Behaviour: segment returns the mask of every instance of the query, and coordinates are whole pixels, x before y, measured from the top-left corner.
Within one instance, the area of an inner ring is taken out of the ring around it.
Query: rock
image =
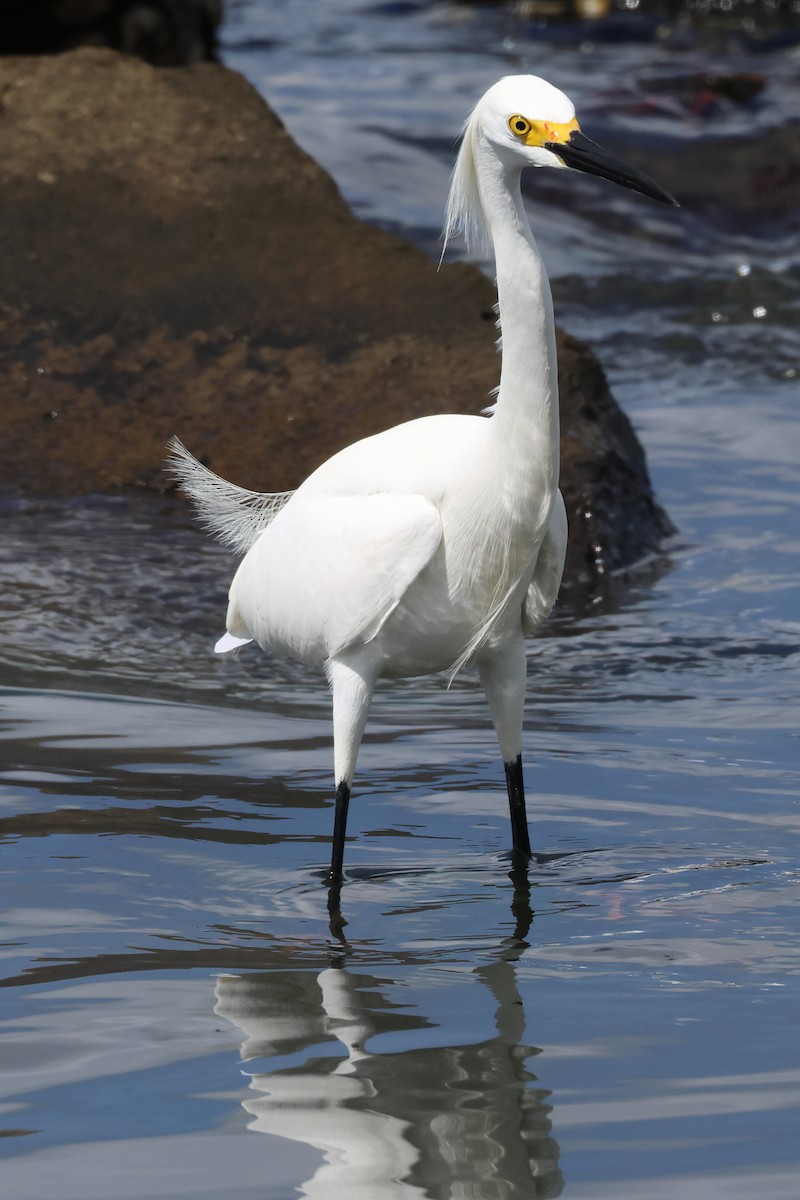
[[[653,139],[639,145],[629,158],[644,170],[658,170],[660,178],[686,208],[721,230],[773,238],[788,237],[800,230],[800,143],[792,120],[765,130],[756,125],[750,136],[707,136],[701,139]]]
[[[4,0],[0,13],[0,54],[23,54],[58,53],[81,45],[104,46],[135,55],[159,66],[174,66],[216,59],[216,33],[222,18],[222,0],[65,0]]]
[[[4,232],[4,267],[0,311],[0,478],[8,491],[67,494],[136,486],[166,488],[163,461],[167,439],[175,433],[214,470],[244,485],[269,491],[292,488],[325,457],[349,442],[408,418],[441,411],[480,412],[498,376],[491,283],[464,263],[439,270],[409,243],[355,219],[327,174],[298,148],[255,91],[237,74],[207,63],[168,73],[105,50],[83,49],[54,58],[0,60],[3,145],[0,226]],[[570,575],[574,581],[625,564],[656,548],[669,523],[653,500],[641,449],[589,351],[563,334],[560,338],[564,440],[563,485],[571,518]]]
[[[734,136],[715,132],[711,109],[704,114],[704,135],[687,137],[678,132],[670,134],[648,128],[648,116],[663,116],[672,100],[651,93],[649,98],[633,88],[623,99],[591,114],[586,124],[593,138],[643,172],[655,177],[695,219],[699,217],[717,230],[772,240],[789,239],[800,230],[800,143],[791,117],[771,126],[753,119],[750,129]],[[560,203],[566,192],[559,180],[547,180],[545,187],[550,203]],[[623,128],[618,114],[635,117],[639,125],[635,137]],[[612,108],[616,116],[609,119],[608,110]],[[672,114],[678,111],[674,102]]]

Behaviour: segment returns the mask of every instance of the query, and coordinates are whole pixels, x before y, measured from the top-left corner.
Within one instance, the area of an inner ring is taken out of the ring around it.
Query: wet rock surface
[[[492,286],[477,270],[462,264],[437,269],[414,246],[353,218],[328,175],[299,149],[254,90],[240,76],[213,64],[165,72],[105,50],[81,49],[59,57],[0,60],[3,143],[0,196],[4,265],[0,310],[0,485],[6,493],[67,495],[141,486],[163,490],[165,442],[174,433],[216,471],[248,487],[275,491],[294,487],[320,462],[345,444],[406,419],[442,411],[480,412],[498,378]],[[563,485],[572,527],[567,574],[572,581],[594,577],[655,550],[670,525],[652,497],[642,451],[590,351],[560,334],[563,438]]]

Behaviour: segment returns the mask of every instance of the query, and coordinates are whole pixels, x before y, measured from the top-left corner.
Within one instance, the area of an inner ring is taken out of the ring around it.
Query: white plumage
[[[488,416],[443,415],[411,421],[349,446],[319,467],[294,493],[252,494],[218,479],[175,441],[172,460],[179,478],[214,533],[245,554],[231,585],[225,637],[216,646],[222,652],[251,639],[268,651],[324,668],[333,690],[335,784],[338,792],[330,884],[340,881],[350,785],[375,683],[380,676],[409,676],[476,665],[488,699],[506,770],[515,851],[530,857],[520,757],[525,673],[524,639],[550,612],[560,587],[567,537],[566,511],[558,489],[559,435],[555,333],[549,284],[526,217],[519,187],[523,167],[573,165],[669,201],[664,192],[581,135],[568,97],[541,79],[520,75],[503,79],[486,93],[467,122],[448,203],[445,237],[487,238],[495,251],[502,346],[502,371],[496,402]]]

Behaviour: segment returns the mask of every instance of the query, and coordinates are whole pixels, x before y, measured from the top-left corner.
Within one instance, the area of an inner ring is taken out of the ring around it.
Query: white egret
[[[559,425],[555,331],[550,286],[523,207],[519,178],[524,167],[573,168],[609,179],[656,199],[676,203],[660,187],[582,135],[568,96],[538,77],[504,77],[483,96],[466,123],[447,206],[445,240],[457,232],[490,242],[495,254],[503,363],[496,401],[486,416],[442,415],[410,421],[349,446],[324,463],[294,493],[252,493],[228,484],[202,466],[177,441],[173,445],[173,468],[210,529],[245,555],[230,587],[227,631],[215,648],[222,653],[253,639],[266,650],[324,668],[333,692],[335,810],[330,885],[338,889],[342,874],[347,813],[356,760],[377,678],[451,671],[474,662],[486,694],[505,766],[514,853],[522,861],[530,858],[521,754],[526,662],[524,640],[550,612],[560,587],[567,537],[566,511],[559,490]]]

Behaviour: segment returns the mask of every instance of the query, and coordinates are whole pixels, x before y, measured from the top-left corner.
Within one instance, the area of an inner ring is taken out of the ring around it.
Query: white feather
[[[220,654],[228,653],[246,644],[251,643],[253,639],[248,637],[239,637],[227,632],[215,643],[214,649],[215,653]]]
[[[274,493],[250,491],[223,479],[201,463],[186,448],[176,436],[169,443],[168,469],[183,490],[191,499],[204,526],[221,542],[241,554],[245,554],[286,504],[294,493],[290,491]]]
[[[453,168],[444,221],[441,261],[449,243],[455,237],[461,235],[465,240],[467,249],[483,259],[492,250],[484,208],[481,199],[476,163],[476,144],[479,134],[478,105],[463,126],[461,145]]]

